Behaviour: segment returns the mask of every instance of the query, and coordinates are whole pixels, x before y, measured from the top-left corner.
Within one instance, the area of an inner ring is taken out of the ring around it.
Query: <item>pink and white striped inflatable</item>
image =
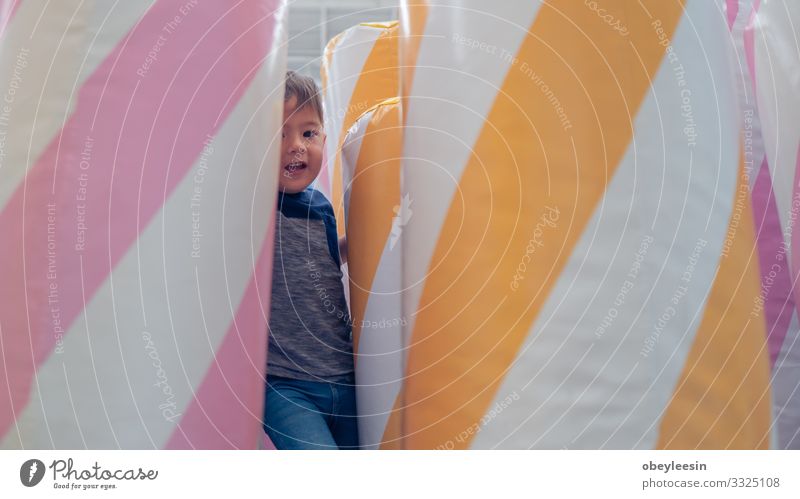
[[[7,448],[256,448],[260,441],[274,211],[285,69],[285,4],[284,0],[111,2],[8,0],[0,6],[3,21],[0,48],[0,167],[0,230],[4,236],[0,252],[0,347],[4,365],[0,372],[0,447]]]
[[[795,228],[800,210],[800,192],[798,172],[800,168],[800,51],[796,44],[800,26],[800,4],[786,0],[726,0],[725,10],[738,58],[736,77],[738,85],[746,171],[749,175],[758,242],[758,254],[761,271],[761,297],[766,321],[773,391],[773,416],[777,432],[778,448],[800,448],[800,322],[798,318],[797,279],[800,274],[800,255],[794,251],[800,237]]]

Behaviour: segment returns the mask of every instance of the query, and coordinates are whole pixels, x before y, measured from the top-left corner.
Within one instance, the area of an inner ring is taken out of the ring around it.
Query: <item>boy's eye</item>
[[[307,130],[303,133],[303,137],[306,138],[310,138],[314,137],[319,133],[315,130]]]

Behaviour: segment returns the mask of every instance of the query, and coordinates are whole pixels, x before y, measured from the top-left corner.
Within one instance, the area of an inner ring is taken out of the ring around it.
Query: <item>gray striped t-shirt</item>
[[[339,259],[335,222],[330,204],[319,192],[310,189],[295,195],[279,194],[279,208],[276,215],[274,260],[269,329],[268,374],[312,381],[336,381],[350,378],[353,372],[352,329],[343,288]]]

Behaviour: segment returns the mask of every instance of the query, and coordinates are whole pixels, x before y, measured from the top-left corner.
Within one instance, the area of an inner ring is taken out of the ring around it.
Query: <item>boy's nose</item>
[[[304,153],[306,150],[306,145],[304,140],[302,136],[296,136],[291,139],[290,148],[290,152],[294,154],[297,153]]]

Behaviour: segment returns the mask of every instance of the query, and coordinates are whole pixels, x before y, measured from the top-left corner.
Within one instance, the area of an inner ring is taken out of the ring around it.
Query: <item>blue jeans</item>
[[[312,449],[316,450],[329,449],[358,449],[358,436],[355,388],[352,380],[340,383],[307,381],[267,375],[266,396],[264,415],[264,429],[277,449]]]

